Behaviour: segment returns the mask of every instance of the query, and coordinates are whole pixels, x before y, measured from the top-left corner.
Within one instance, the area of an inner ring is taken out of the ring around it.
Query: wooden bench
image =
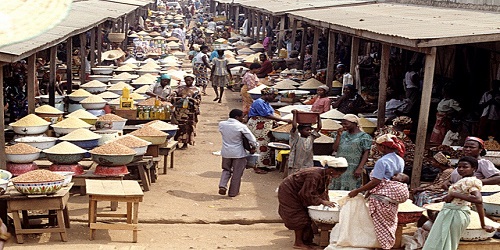
[[[129,170],[136,170],[139,176],[138,176],[144,191],[148,191],[150,190],[151,182],[152,182],[151,177],[151,168],[154,168],[153,164],[154,164],[152,156],[145,156],[142,160],[128,164],[127,163],[127,167]]]
[[[133,243],[137,242],[138,222],[138,216],[139,202],[142,202],[144,194],[138,182],[133,180],[98,180],[88,179],[86,182],[87,192],[89,196],[89,216],[90,240],[95,239],[95,232],[97,229],[120,230],[129,230],[133,231]],[[126,214],[118,213],[97,213],[97,201],[126,202],[127,204]],[[126,224],[120,223],[97,223],[97,217],[126,218]]]
[[[167,163],[168,157],[170,154],[170,168],[173,168],[174,164],[174,153],[177,147],[178,143],[178,141],[169,141],[164,145],[159,148],[159,155],[163,155],[164,164],[163,169],[163,174],[167,174]]]
[[[69,198],[69,191],[72,186],[72,182],[68,186],[64,187],[54,194],[52,195],[24,195],[18,192],[14,187],[10,187],[4,195],[0,196],[0,199],[6,199],[7,201],[8,212],[11,212],[12,214],[17,242],[20,244],[24,243],[23,234],[52,233],[59,233],[62,241],[66,242],[67,240],[66,228],[70,228],[70,223],[67,205]],[[30,228],[29,221],[32,218],[49,218],[50,227],[34,228]],[[48,215],[36,215],[28,216],[28,210],[48,210]],[[22,223],[19,213],[20,211],[22,214]]]

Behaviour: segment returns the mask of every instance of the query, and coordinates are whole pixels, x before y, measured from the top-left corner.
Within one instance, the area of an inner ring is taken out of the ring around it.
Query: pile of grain
[[[110,90],[123,90],[123,88],[127,88],[133,90],[134,88],[128,84],[124,82],[121,81],[117,83],[112,85],[107,89]]]
[[[87,91],[83,89],[79,89],[75,91],[70,94],[69,96],[74,97],[87,97],[93,95]]]
[[[139,106],[154,106],[155,104],[156,98],[149,98],[145,100],[138,103]],[[161,106],[164,106],[170,103],[162,101],[160,103]]]
[[[21,155],[26,154],[32,154],[40,152],[41,150],[28,144],[22,143],[17,143],[17,144],[10,146],[6,147],[5,149],[5,153],[8,154],[17,154]]]
[[[255,43],[251,45],[250,48],[251,49],[262,49],[265,47],[260,43]]]
[[[114,114],[106,114],[104,115],[99,117],[98,120],[99,121],[124,121],[128,120],[126,119]]]
[[[143,128],[136,130],[129,134],[140,137],[147,137],[145,136],[152,137],[164,137],[168,136],[168,134],[159,130],[149,127],[143,127]]]
[[[162,121],[158,120],[154,120],[154,121],[149,122],[143,125],[159,130],[177,130],[179,126],[175,125]]]
[[[138,93],[134,92],[132,93],[130,93],[129,97],[130,97],[135,100],[144,100],[147,98],[142,95]]]
[[[154,61],[150,61],[148,62],[140,68],[157,68],[155,69],[162,68]]]
[[[80,154],[88,152],[72,143],[65,141],[63,141],[48,149],[43,150],[43,152],[53,154]]]
[[[106,144],[91,150],[90,153],[94,154],[103,155],[135,155],[136,152],[132,149],[119,143],[115,142],[109,142],[111,143],[106,143]]]
[[[156,80],[156,78],[151,78],[151,76],[141,75],[143,76],[141,76],[135,80],[133,81],[136,83],[144,83],[151,84],[155,82]]]
[[[139,138],[135,136],[128,134],[123,136],[116,138],[118,139],[116,139],[112,141],[128,147],[131,148],[135,148],[144,147],[150,145],[151,143],[145,140]]]
[[[92,126],[80,119],[75,117],[69,117],[65,119],[52,126],[52,127],[63,128],[88,128]]]
[[[122,73],[117,75],[116,75],[112,78],[117,79],[132,79],[133,77],[133,75],[129,73],[125,72]]]
[[[335,119],[339,120],[343,119],[343,118],[345,114],[344,114],[336,109],[332,109],[320,115],[321,118],[331,119]]]
[[[321,119],[322,127],[322,129],[327,130],[337,130],[343,127],[342,126],[340,123],[339,123],[331,119]],[[315,128],[317,126],[316,124],[312,126]]]
[[[296,85],[297,83],[291,80],[287,79],[284,80],[279,82],[273,86],[274,88],[282,90],[284,89],[287,90],[292,89],[296,89],[295,83]]]
[[[67,115],[66,117],[71,117],[83,119],[97,119],[97,117],[91,113],[83,109],[79,109]]]
[[[102,97],[100,98],[109,99],[113,99],[118,98],[121,96],[113,92],[107,91],[105,92],[98,94],[98,96]]]
[[[440,202],[438,203],[432,203],[424,205],[424,208],[430,210],[436,211],[440,211],[445,203],[446,202]]]
[[[134,93],[143,94],[144,94],[149,90],[149,86],[147,85],[143,86],[142,86],[134,91]]]
[[[105,87],[108,85],[97,80],[94,80],[90,81],[80,86],[86,88],[101,87]]]
[[[79,102],[82,103],[103,103],[108,102],[101,97],[97,95],[92,95],[86,98]]]
[[[365,118],[363,118],[363,117],[359,119],[359,125],[362,127],[377,127],[377,125],[370,121]]]
[[[63,175],[52,172],[48,170],[39,169],[37,170],[30,171],[28,172],[20,175],[12,179],[12,182],[17,183],[41,182],[47,182],[64,180],[65,178]]]
[[[324,85],[323,83],[319,81],[314,78],[311,78],[304,82],[303,82],[299,88],[300,89],[317,89],[319,87]]]
[[[284,124],[286,125],[282,125],[276,128],[272,129],[273,132],[277,132],[290,133],[290,131],[292,128],[293,127],[292,124]]]
[[[268,87],[269,86],[264,85],[266,84],[263,84],[259,85],[256,87],[248,91],[249,94],[255,94],[260,95],[262,90]]]
[[[481,192],[500,192],[500,185],[485,185],[481,188]]]
[[[24,126],[28,127],[33,126],[41,126],[50,124],[51,123],[38,116],[34,114],[30,114],[13,123],[11,123],[11,126]]]
[[[64,112],[49,105],[44,105],[35,109],[35,113],[52,114],[63,114]]]
[[[134,71],[134,68],[136,67],[131,67],[131,65],[127,64],[125,65],[123,65],[115,69],[115,71]]]
[[[483,202],[488,203],[496,204],[500,205],[500,193],[498,193],[488,196],[483,196]],[[481,191],[483,191],[482,189]]]
[[[91,140],[100,139],[102,136],[95,133],[87,129],[81,128],[71,132],[64,136],[60,137],[61,140],[68,141],[78,141]]]
[[[110,101],[108,101],[108,104],[111,105],[119,105],[121,103],[121,99],[119,98],[115,98],[117,99],[114,99]],[[133,103],[136,104],[136,102]]]
[[[489,139],[484,142],[485,146],[485,149],[488,150],[496,151],[500,151],[500,144],[495,140],[493,139],[495,138],[490,136]]]
[[[406,202],[399,204],[398,208],[398,212],[419,212],[424,211],[426,210],[413,204],[412,200],[407,200]]]
[[[482,228],[480,222],[479,214],[475,211],[470,211],[470,222],[468,226],[467,225],[467,229],[480,229]],[[491,226],[495,228],[498,228],[500,225],[499,223],[495,222],[490,219],[486,217],[484,217],[484,221],[485,225]]]
[[[335,140],[331,137],[325,135],[321,133],[320,132],[320,137],[314,140],[314,143],[333,143],[334,141]]]

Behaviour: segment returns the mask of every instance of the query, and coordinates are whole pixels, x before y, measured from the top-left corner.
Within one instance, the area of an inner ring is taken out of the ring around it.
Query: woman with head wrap
[[[308,105],[312,104],[311,110],[312,112],[316,112],[323,113],[329,111],[331,108],[331,102],[327,95],[328,91],[329,91],[329,87],[325,85],[324,85],[317,87],[317,95],[304,103]]]
[[[195,79],[194,75],[189,74],[184,77],[185,85],[179,85],[176,90],[172,94],[171,101],[175,108],[172,117],[172,123],[176,124],[180,127],[174,138],[175,140],[183,143],[182,149],[187,149],[188,144],[194,145],[194,138],[196,134],[195,130],[198,120],[197,118],[200,112],[199,109],[199,105],[201,101],[201,97],[198,88],[193,85]]]
[[[248,92],[259,85],[259,79],[256,74],[260,69],[261,67],[262,66],[258,63],[252,63],[249,67],[249,69],[244,75],[241,81],[241,94],[243,106],[243,111],[245,116],[248,115],[251,106],[253,102],[253,100],[251,96]]]
[[[271,140],[269,135],[273,127],[274,121],[283,121],[289,123],[293,122],[288,119],[282,119],[274,114],[274,110],[268,102],[273,101],[278,94],[278,91],[273,88],[266,88],[261,91],[261,97],[253,102],[250,108],[248,116],[249,117],[247,125],[256,138],[259,145],[256,151],[259,155],[255,170],[256,173],[268,173],[262,170],[271,165],[271,154],[270,156],[271,149],[267,145]]]
[[[377,148],[385,155],[377,161],[371,174],[371,180],[365,185],[352,191],[347,195],[352,198],[356,196],[361,192],[368,191],[369,197],[368,201],[370,214],[372,218],[375,228],[375,233],[382,249],[391,249],[395,243],[395,235],[397,227],[397,214],[398,204],[406,201],[409,197],[407,185],[397,181],[391,181],[392,177],[403,172],[405,164],[403,158],[405,152],[405,148],[403,142],[393,135],[385,134],[376,139]]]
[[[357,90],[354,85],[349,84],[344,86],[343,91],[343,95],[339,98],[332,105],[333,108],[337,108],[337,110],[345,114],[357,114],[364,111],[364,110],[367,105],[363,98],[357,93]]]
[[[480,157],[486,155],[486,151],[484,148],[484,142],[481,138],[475,137],[470,136],[466,138],[463,148],[463,151],[466,156],[471,156],[478,160],[478,167],[474,174],[478,179],[482,181],[483,185],[500,185],[500,172],[491,161]],[[462,178],[456,169],[451,174],[450,182],[455,183]]]
[[[330,182],[332,178],[337,178],[347,169],[344,167],[339,167],[329,166],[325,168],[315,167],[306,168],[288,176],[280,185],[278,191],[279,208],[278,212],[284,223],[287,228],[295,231],[295,236],[294,249],[313,249],[311,246],[314,234],[311,226],[312,222],[308,214],[308,206],[315,205],[321,205],[333,207],[334,203],[329,200],[328,191],[327,186]]]
[[[193,58],[194,62],[193,72],[196,77],[196,86],[202,87],[202,94],[206,96],[206,90],[208,83],[209,80],[207,68],[210,68],[209,57],[207,54],[209,49],[207,45],[202,45],[200,48],[200,52],[196,54],[197,55]]]
[[[414,203],[419,206],[423,206],[425,204],[433,203],[441,201],[443,197],[447,195],[447,188],[446,184],[449,180],[453,171],[452,165],[448,155],[442,152],[437,152],[433,157],[432,166],[439,169],[440,172],[432,184],[427,185],[413,189],[411,191],[414,197]]]
[[[349,191],[361,187],[361,175],[364,167],[368,159],[368,157],[372,143],[372,137],[368,134],[361,130],[359,123],[359,119],[356,115],[348,114],[343,117],[341,122],[342,128],[338,129],[332,151],[337,152],[336,157],[344,157],[348,163],[348,169],[340,178],[332,180],[329,188],[335,190],[345,190]]]
[[[171,88],[170,84],[171,80],[171,76],[167,74],[162,74],[154,84],[150,85],[149,89],[146,91],[146,95],[150,96],[151,97],[157,98],[165,102],[171,93]]]

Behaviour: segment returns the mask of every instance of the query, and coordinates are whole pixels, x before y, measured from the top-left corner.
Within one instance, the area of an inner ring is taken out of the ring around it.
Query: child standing
[[[222,98],[224,90],[224,87],[228,85],[229,81],[232,77],[231,72],[229,68],[228,60],[224,58],[224,50],[217,50],[218,57],[214,58],[212,62],[213,62],[213,66],[211,72],[211,76],[210,78],[212,82],[212,86],[214,89],[216,96],[214,100],[219,102],[217,103],[221,103]],[[218,94],[220,89],[220,95]]]
[[[322,126],[321,121],[318,116],[318,121],[317,128],[313,129],[311,124],[297,124],[297,110],[292,110],[293,115],[292,128],[290,132],[290,138],[289,142],[291,147],[288,162],[288,173],[289,175],[294,173],[301,169],[311,167],[314,165],[313,160],[313,146],[314,140],[320,137],[319,132]]]

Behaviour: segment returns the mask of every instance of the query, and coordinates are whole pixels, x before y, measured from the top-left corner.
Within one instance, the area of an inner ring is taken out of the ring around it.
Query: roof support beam
[[[422,165],[424,154],[428,123],[428,118],[430,109],[431,97],[432,93],[434,72],[435,70],[436,54],[437,48],[433,47],[430,54],[426,54],[425,63],[423,85],[421,101],[419,115],[414,157],[411,180],[411,188],[415,188],[420,185],[420,181]]]
[[[381,59],[380,72],[379,85],[378,108],[378,113],[377,128],[383,127],[385,122],[385,109],[387,90],[388,77],[389,73],[390,46],[389,44],[383,43],[382,46]]]
[[[0,136],[0,169],[6,169],[6,165],[5,148],[5,136]],[[0,95],[3,99],[4,95],[4,85],[3,70],[3,66],[0,62]],[[3,134],[5,130],[5,116],[3,115],[1,116],[0,117],[0,130],[1,130]],[[4,111],[4,104],[3,100],[1,101],[0,102],[0,110]]]
[[[302,33],[300,49],[300,58],[299,69],[303,70],[304,58],[305,54],[305,50],[307,38],[307,25],[305,24],[303,24],[303,28],[304,28]]]
[[[73,66],[72,56],[73,46],[72,38],[71,37],[66,40],[66,65],[67,65],[66,74],[67,90],[66,91],[68,95],[72,93],[72,84],[73,84],[72,80],[73,76],[72,72]]]
[[[328,42],[328,59],[326,73],[326,84],[331,90],[332,86],[332,83],[334,79],[335,63],[335,53],[336,35],[334,31],[330,29],[328,29],[328,37],[329,35]]]
[[[311,70],[314,75],[318,66],[317,64],[318,54],[318,47],[320,32],[320,28],[318,27],[314,27],[313,47],[312,54]]]
[[[36,54],[32,54],[29,58],[28,56],[27,65],[27,91],[28,109],[28,113],[30,114],[34,113],[35,109],[35,91],[37,83],[36,74]]]
[[[49,86],[48,90],[49,98],[49,105],[53,106],[54,108],[55,104],[55,89],[57,69],[57,63],[56,65],[57,57],[57,45],[55,45],[50,48],[50,59],[49,80]]]
[[[356,79],[356,73],[355,73],[358,63],[359,49],[360,39],[352,35],[351,40],[351,49],[350,68],[350,73],[353,77],[354,81],[354,84],[359,91],[361,91],[361,81],[358,79]]]

